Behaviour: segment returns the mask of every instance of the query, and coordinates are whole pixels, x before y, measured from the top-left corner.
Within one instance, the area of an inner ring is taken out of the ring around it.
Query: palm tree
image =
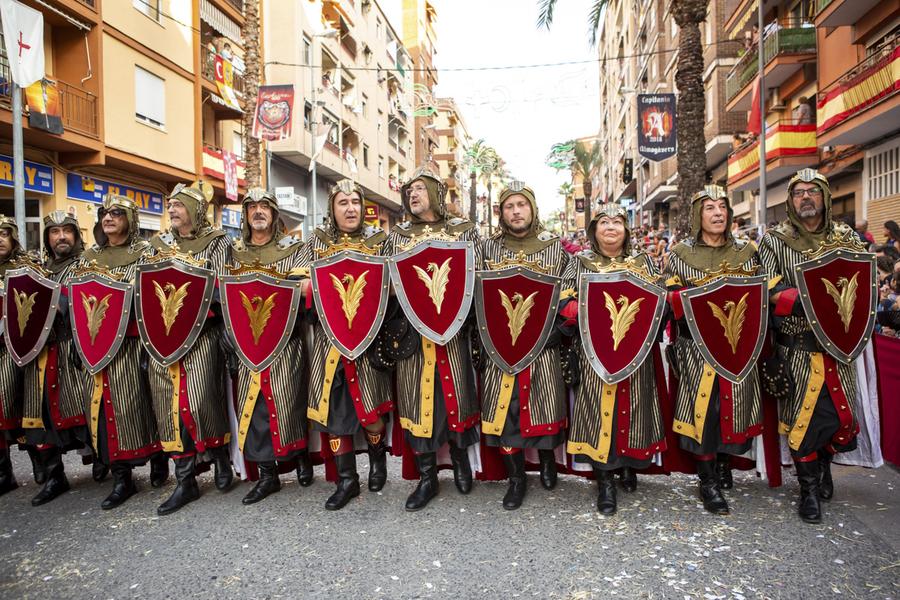
[[[706,121],[705,116],[704,88],[702,81],[704,62],[699,25],[706,20],[708,0],[671,0],[670,11],[680,30],[677,68],[675,78],[678,94],[676,111],[679,124],[677,134],[677,161],[679,206],[677,228],[680,235],[690,230],[690,200],[693,193],[702,188],[705,182],[706,167],[704,125]],[[590,44],[595,46],[602,13],[609,4],[619,0],[593,0],[588,19]],[[551,27],[557,0],[538,0],[538,27]]]
[[[585,142],[580,141],[575,144],[574,153],[574,159],[570,167],[573,174],[581,177],[585,204],[586,223],[590,220],[591,216],[592,193],[593,191],[591,178],[594,171],[601,164],[600,149],[600,145],[595,141],[591,142],[589,147]]]
[[[464,163],[469,171],[471,181],[470,190],[470,197],[469,218],[473,223],[477,222],[477,184],[479,177],[485,182],[488,188],[488,196],[490,205],[490,177],[498,168],[500,161],[499,157],[495,149],[485,143],[484,138],[476,140],[466,152]],[[490,224],[491,219],[489,214],[488,219]]]
[[[244,0],[244,22],[241,33],[244,55],[245,69],[244,73],[243,112],[242,122],[243,128],[243,141],[245,168],[245,178],[248,189],[259,186],[261,181],[261,157],[259,140],[252,137],[252,133],[255,116],[254,108],[257,100],[260,77],[260,42],[259,19],[259,0]]]

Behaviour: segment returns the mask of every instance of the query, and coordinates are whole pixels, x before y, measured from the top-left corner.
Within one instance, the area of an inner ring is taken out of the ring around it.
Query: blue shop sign
[[[54,193],[54,178],[53,169],[51,166],[24,160],[25,174],[25,190],[28,191],[51,195]],[[5,155],[0,155],[0,186],[12,188],[14,186],[13,163],[13,158]]]
[[[240,228],[241,224],[242,211],[223,207],[221,212],[222,228]]]
[[[73,173],[68,173],[67,178],[67,197],[71,199],[101,204],[104,195],[113,194],[125,196],[134,200],[140,210],[156,214],[162,214],[164,205],[162,193],[131,187]]]

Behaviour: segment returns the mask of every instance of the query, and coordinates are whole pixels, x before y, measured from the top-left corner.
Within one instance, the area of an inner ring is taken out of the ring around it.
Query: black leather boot
[[[822,519],[821,506],[819,496],[819,464],[818,460],[814,460],[807,462],[795,462],[798,480],[800,485],[800,499],[798,505],[798,512],[801,518],[804,522],[814,524],[821,523]]]
[[[699,478],[699,494],[706,510],[712,514],[721,515],[729,514],[729,507],[721,491],[716,461],[714,460],[696,460],[696,466]]]
[[[132,473],[133,468],[130,464],[118,462],[113,462],[111,468],[113,479],[113,490],[101,504],[102,510],[108,510],[118,507],[137,492],[136,486],[133,480]]]
[[[39,450],[34,445],[26,445],[25,448],[31,461],[33,472],[33,479],[39,486],[45,483],[47,479],[47,472],[42,462],[42,458]]]
[[[471,492],[473,481],[473,477],[468,455],[466,448],[460,448],[453,444],[450,444],[450,453],[454,477],[454,482],[458,490],[462,494],[467,494]]]
[[[150,457],[150,480],[152,488],[158,488],[164,485],[168,479],[169,475],[169,458],[167,454],[163,452],[159,452]]]
[[[831,471],[831,465],[833,458],[832,454],[824,450],[819,453],[819,458],[818,458],[820,473],[818,496],[822,500],[829,501],[833,498],[834,490],[833,481]]]
[[[314,472],[308,451],[304,450],[298,455],[296,472],[299,485],[303,487],[309,487],[313,482],[314,476]]]
[[[426,506],[432,498],[438,495],[439,488],[438,483],[436,453],[424,453],[416,456],[416,462],[420,475],[420,479],[416,488],[408,498],[405,506],[406,510],[411,512],[420,510]]]
[[[8,448],[0,448],[0,496],[1,496],[19,487],[14,476],[9,450]]]
[[[248,505],[253,504],[262,500],[271,494],[281,490],[280,480],[278,474],[276,462],[268,462],[266,463],[258,463],[259,479],[255,485],[242,500],[243,504]]]
[[[637,485],[637,476],[635,470],[629,467],[622,467],[620,473],[620,481],[624,491],[630,493],[636,491]]]
[[[543,487],[547,490],[552,490],[556,487],[558,479],[557,466],[555,460],[555,454],[553,450],[540,449],[538,450],[540,465],[540,480]]]
[[[730,463],[730,455],[723,453],[717,454],[716,464],[720,489],[727,490],[733,489],[733,478]]]
[[[101,482],[105,480],[110,471],[109,466],[103,463],[99,457],[95,455],[93,458],[92,467],[92,477],[95,482]]]
[[[369,466],[368,487],[370,491],[377,492],[383,489],[387,479],[386,456],[386,446],[384,436],[384,431],[377,434],[366,433],[368,445]]]
[[[525,468],[524,452],[520,451],[514,454],[502,454],[503,460],[506,467],[508,475],[508,490],[504,496],[502,504],[504,509],[509,510],[514,510],[520,507],[524,499],[527,488],[527,478]]]
[[[211,449],[211,453],[213,458],[215,487],[222,492],[227,491],[231,486],[233,482],[233,472],[228,451],[228,445]]]
[[[606,515],[610,515],[615,514],[617,507],[617,493],[615,481],[615,476],[613,471],[594,468],[595,477],[598,483],[598,489],[597,508],[600,513]]]
[[[332,511],[339,510],[345,506],[351,499],[360,495],[360,491],[359,476],[356,467],[356,459],[354,451],[351,449],[350,451],[334,457],[339,478],[335,492],[328,498],[325,504],[325,508]]]
[[[47,478],[42,489],[32,498],[31,502],[32,506],[39,506],[48,502],[71,489],[65,474],[62,458],[62,454],[59,449],[55,447],[40,451],[40,459],[45,471]]]
[[[157,508],[158,515],[163,516],[173,513],[200,497],[200,493],[195,474],[196,457],[192,455],[187,457],[173,458],[175,466],[176,486],[169,498]]]

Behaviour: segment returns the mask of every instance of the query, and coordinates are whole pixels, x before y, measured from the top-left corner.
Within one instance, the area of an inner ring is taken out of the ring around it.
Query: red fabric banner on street
[[[293,85],[268,85],[259,87],[258,97],[256,105],[254,122],[252,134],[254,138],[272,141],[285,139],[291,137],[294,96]]]

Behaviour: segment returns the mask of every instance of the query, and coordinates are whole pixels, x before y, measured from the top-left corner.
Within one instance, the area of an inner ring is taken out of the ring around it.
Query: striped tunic
[[[762,415],[761,394],[757,370],[753,369],[741,383],[734,384],[718,376],[710,365],[705,362],[694,340],[679,334],[675,343],[675,354],[680,373],[679,377],[674,419],[674,429],[676,433],[692,440],[702,448],[714,452],[716,448],[723,449],[749,443],[750,438],[760,434],[762,429]],[[666,279],[677,276],[685,287],[694,287],[693,282],[707,276],[704,271],[690,266],[678,253],[674,252],[669,255],[665,273]],[[728,265],[732,268],[755,270],[759,268],[758,258],[755,253],[741,265]],[[704,432],[717,431],[721,439],[704,440]],[[718,423],[706,423],[709,410],[720,417]]]
[[[269,418],[268,428],[275,456],[280,459],[287,459],[307,447],[306,391],[307,381],[304,364],[302,319],[298,319],[290,339],[282,352],[271,366],[260,372],[252,371],[239,361],[236,400],[239,423],[238,446],[243,452],[254,410],[258,401],[264,401]],[[303,266],[302,245],[297,241],[289,247],[294,249],[276,261],[263,265],[284,273]],[[244,264],[237,253],[233,255],[235,265],[252,264],[258,256],[251,245],[243,254]]]
[[[146,370],[141,366],[149,360],[139,338],[133,312],[121,348],[106,368],[92,377],[90,384],[85,387],[84,404],[87,421],[95,454],[100,455],[105,463],[145,459],[161,449],[158,438]],[[115,248],[109,263],[105,262],[110,248],[98,249],[83,256],[80,262],[83,266],[95,259],[100,267],[107,267],[111,273],[123,275],[125,281],[134,281],[137,263],[149,246],[144,242],[139,242],[132,249],[133,260],[124,264],[118,259],[129,249]]]
[[[76,352],[73,344],[69,312],[60,311],[55,320],[53,338],[35,359],[24,368],[24,401],[23,428],[43,430],[48,422],[57,431],[86,425],[83,401],[88,387],[92,385],[92,378],[87,371],[76,369],[70,357]],[[64,290],[76,265],[77,260],[72,260],[50,275],[50,279],[61,284]],[[44,398],[50,413],[48,415],[44,409]],[[61,290],[61,294],[68,293]]]
[[[648,464],[656,452],[666,450],[665,435],[659,395],[666,391],[659,389],[656,367],[658,346],[630,378],[613,385],[605,384],[591,365],[579,340],[574,340],[581,378],[575,393],[567,450],[570,454],[584,456],[603,467],[614,468],[629,466],[641,468]],[[564,288],[575,296],[582,274],[597,271],[590,263],[599,260],[604,266],[612,260],[586,249],[571,261],[564,277]],[[643,253],[631,259],[645,266],[651,274],[657,270],[649,257]]]
[[[199,453],[228,443],[231,436],[225,388],[225,360],[220,343],[223,332],[219,303],[214,301],[210,308],[217,314],[209,317],[192,349],[178,362],[166,367],[151,359],[148,370],[158,432],[163,449],[168,452],[187,452],[192,444]],[[208,261],[206,266],[221,275],[230,260],[230,243],[226,235],[211,239],[207,247],[191,254],[195,259]]]
[[[441,402],[447,411],[448,431],[458,434],[471,430],[478,425],[480,417],[478,400],[471,358],[470,334],[465,327],[443,347],[423,337],[421,341],[422,349],[405,359],[396,362],[396,379],[398,394],[398,410],[402,427],[413,437],[423,439],[436,439],[444,432],[434,432],[432,407],[423,400],[422,389],[435,389],[431,403]],[[476,228],[462,219],[448,221],[448,232],[459,240],[474,242],[475,264],[482,264],[480,238]],[[391,256],[402,251],[401,246],[410,242],[410,236],[397,225],[388,236],[382,251],[384,255]],[[438,378],[441,383],[439,395],[433,385]],[[453,228],[456,222],[460,223],[461,227]]]
[[[345,412],[355,412],[359,424],[365,426],[376,422],[381,416],[393,410],[394,405],[391,399],[391,374],[375,369],[365,353],[353,361],[347,359],[329,342],[321,322],[317,321],[312,327],[312,347],[310,353],[310,374],[308,396],[308,417],[329,431],[329,408],[334,408],[340,402],[346,400],[353,406],[344,406]],[[304,246],[302,264],[307,267],[332,245],[314,234]],[[360,234],[348,238],[355,243],[363,242],[377,250],[381,250],[381,243],[377,242],[385,237],[366,229]],[[348,395],[339,398],[331,395],[334,386],[346,390]],[[333,431],[334,435],[349,435],[347,431]],[[339,363],[343,369],[336,369]]]
[[[780,433],[787,434],[790,448],[794,451],[804,448],[803,456],[820,448],[805,448],[804,441],[819,400],[824,396],[825,388],[829,389],[839,428],[833,441],[841,445],[848,445],[859,430],[854,407],[857,388],[855,363],[846,364],[834,359],[826,353],[805,351],[801,349],[782,347],[787,357],[787,363],[794,382],[792,397],[780,407]],[[771,232],[766,232],[760,243],[759,255],[764,268],[770,277],[782,276],[779,287],[797,288],[795,266],[806,260],[803,253],[790,247],[784,240]],[[783,333],[791,336],[812,332],[807,318],[792,314],[782,319],[776,319],[776,327]]]
[[[22,408],[23,371],[16,365],[8,351],[4,340],[0,340],[0,430],[10,431],[7,437],[14,437],[14,432],[22,426]],[[6,261],[0,262],[0,278],[4,277],[7,270],[12,266],[11,261],[18,256],[10,256]]]
[[[486,435],[504,437],[507,415],[513,403],[517,402],[519,418],[518,431],[512,432],[515,440],[519,437],[529,438],[552,437],[566,428],[567,424],[566,388],[560,367],[560,354],[558,345],[543,350],[529,367],[515,376],[507,375],[486,356],[482,381],[482,430]],[[561,277],[569,264],[569,255],[557,240],[541,250],[525,257],[529,261],[535,261],[549,269],[548,274]],[[483,262],[481,268],[490,269],[488,263],[516,258],[517,252],[505,246],[502,237],[497,236],[483,241]]]

